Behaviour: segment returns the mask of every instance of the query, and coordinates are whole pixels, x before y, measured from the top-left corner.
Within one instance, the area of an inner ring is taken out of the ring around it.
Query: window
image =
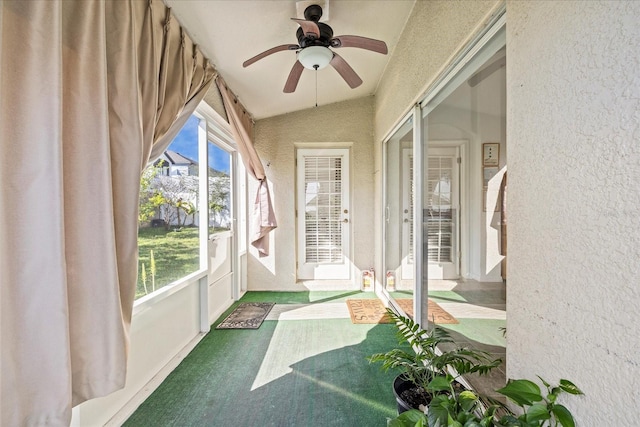
[[[139,247],[139,271],[136,298],[149,294],[187,275],[200,269],[200,249],[198,203],[199,197],[198,154],[198,128],[201,120],[192,116],[159,159],[145,169],[141,180],[138,243]]]
[[[235,231],[240,227],[238,237],[246,240],[246,193],[245,170],[242,165],[236,165],[236,148],[229,125],[206,104],[201,104],[160,157],[142,172],[140,192],[138,245],[139,249],[138,278],[136,298],[149,295],[169,285],[189,285],[192,281],[181,280],[190,275],[196,280],[205,274],[211,275],[209,268],[211,260],[208,256],[213,241],[223,237],[233,242],[233,249],[246,250],[245,243],[237,240]],[[236,256],[236,252],[221,256]]]
[[[210,141],[208,147],[208,156],[209,194],[208,198],[209,210],[209,234],[230,230],[232,228],[231,215],[231,183],[230,174],[231,154]]]

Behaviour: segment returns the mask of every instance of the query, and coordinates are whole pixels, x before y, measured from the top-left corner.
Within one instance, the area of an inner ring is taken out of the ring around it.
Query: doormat
[[[347,299],[346,302],[348,306],[351,319],[353,324],[365,324],[392,323],[386,312],[386,309],[380,300],[376,298],[372,299]]]
[[[276,303],[266,303],[250,302],[248,303],[240,303],[221,323],[217,325],[215,329],[258,329],[274,305]]]
[[[346,299],[351,318],[353,324],[359,324],[392,323],[386,312],[386,309],[380,300],[376,299]],[[459,323],[454,317],[443,309],[436,303],[428,299],[428,314],[431,321],[438,324],[455,324]],[[402,309],[409,317],[413,317],[413,299],[399,299],[396,300]]]
[[[438,324],[458,324],[459,321],[435,302],[429,299],[428,302],[428,317],[430,322]],[[413,299],[397,299],[396,301],[401,308],[409,317],[413,318]]]

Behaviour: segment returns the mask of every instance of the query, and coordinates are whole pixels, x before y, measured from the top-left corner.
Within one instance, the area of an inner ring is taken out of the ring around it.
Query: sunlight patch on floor
[[[446,311],[456,318],[490,319],[502,320],[506,320],[506,312],[503,305],[497,304],[493,307],[482,306],[465,303],[449,303],[439,302],[438,304]]]
[[[329,392],[339,394],[346,398],[368,406],[372,409],[379,411],[386,411],[388,410],[387,406],[371,400],[364,398],[357,394],[336,386],[332,384],[310,376],[301,372],[297,372],[297,375],[301,377],[317,384],[321,387],[328,390]],[[395,415],[392,411],[390,415]]]
[[[250,390],[254,390],[293,372],[293,366],[306,359],[326,352],[358,344],[366,339],[369,328],[361,327],[357,336],[347,339],[339,334],[334,334],[323,340],[311,339],[318,336],[318,328],[322,328],[322,322],[308,322],[307,328],[296,328],[296,333],[291,334],[291,329],[285,327],[285,322],[276,326],[260,368]],[[276,304],[266,320],[311,320],[346,319],[350,318],[346,303],[299,304]],[[371,324],[371,328],[377,325]],[[282,349],[288,349],[283,353]]]
[[[303,304],[277,304],[274,306],[265,320],[274,320],[278,321],[291,320],[310,320],[333,319],[350,318],[348,308],[345,302],[337,303]]]

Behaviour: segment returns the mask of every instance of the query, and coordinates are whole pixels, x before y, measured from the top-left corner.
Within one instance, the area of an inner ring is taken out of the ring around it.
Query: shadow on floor
[[[395,325],[355,325],[348,319],[265,321],[258,330],[212,330],[126,422],[124,426],[305,426],[386,425],[386,418],[395,416],[396,407],[391,388],[394,372],[384,373],[378,365],[370,364],[365,357],[377,352],[386,351],[397,344]],[[250,292],[239,301],[275,301],[279,304],[338,302],[355,295],[364,298],[372,296],[358,293],[288,293]]]

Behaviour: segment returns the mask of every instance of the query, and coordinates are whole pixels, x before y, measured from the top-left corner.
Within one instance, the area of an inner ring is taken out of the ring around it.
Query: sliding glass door
[[[392,304],[425,326],[429,318],[427,299],[429,280],[449,280],[454,287],[457,279],[471,279],[488,282],[501,280],[502,244],[500,230],[501,218],[499,194],[501,181],[506,171],[506,64],[504,14],[478,40],[451,65],[449,72],[441,77],[427,93],[422,103],[406,116],[383,145],[383,277],[384,291]]]
[[[413,120],[409,117],[384,144],[384,158],[385,166],[384,171],[385,189],[384,212],[384,268],[382,281],[387,295],[396,302],[407,315],[413,316],[413,296],[415,279],[414,224],[413,135]]]

